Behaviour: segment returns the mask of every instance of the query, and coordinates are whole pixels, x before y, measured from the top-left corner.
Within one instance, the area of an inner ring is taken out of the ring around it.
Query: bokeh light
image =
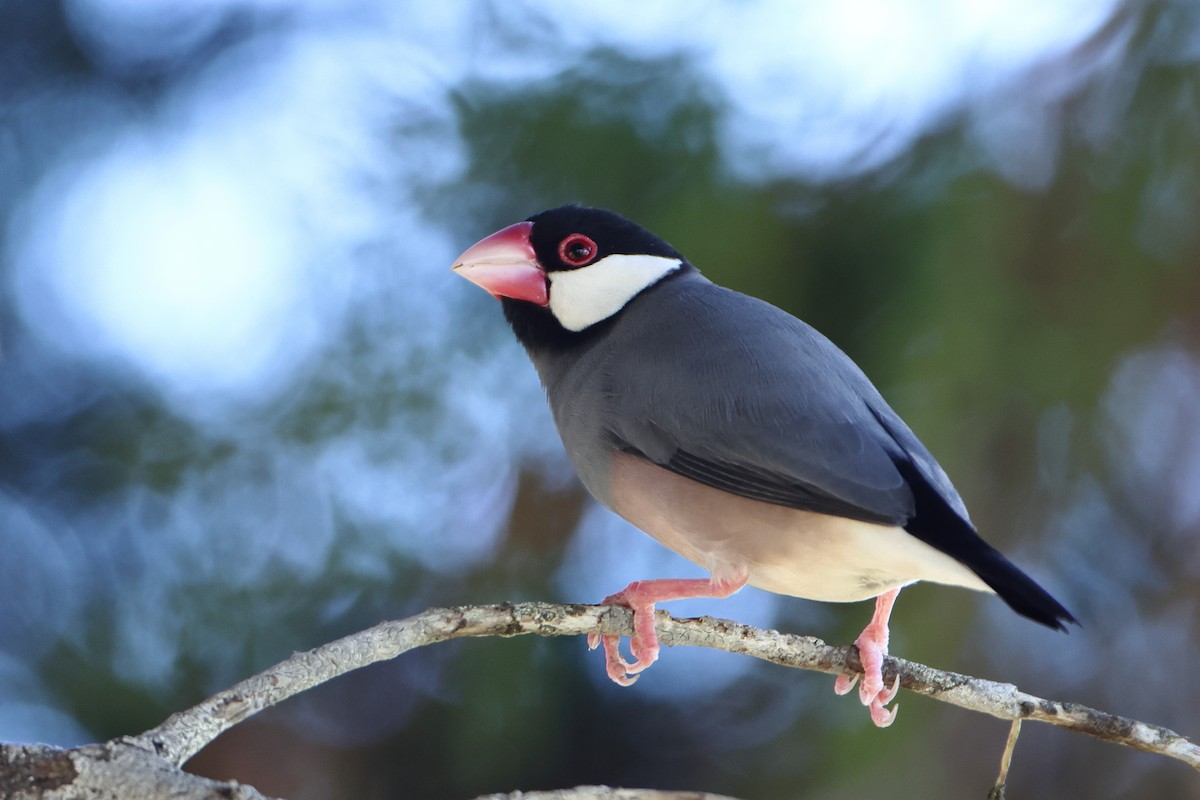
[[[1200,14],[1185,0],[753,2],[469,3],[68,0],[0,6],[0,662],[0,739],[69,745],[134,732],[293,651],[431,606],[526,598],[594,602],[633,579],[700,573],[588,500],[571,474],[532,370],[492,300],[449,274],[451,258],[483,234],[564,201],[611,206],[664,235],[716,281],[762,296],[812,322],[856,358],[949,470],[983,532],[1071,606],[1085,625],[1067,637],[1035,628],[993,599],[931,586],[906,590],[895,612],[894,653],[1197,733],[1191,714],[1200,684],[1181,679],[1200,632],[1200,227]],[[748,797],[849,797],[886,778],[899,796],[983,795],[1005,732],[988,721],[909,697],[897,728],[876,735],[852,700],[833,698],[829,681],[715,653],[670,651],[628,691],[612,686],[581,641],[457,643],[349,677],[249,723],[197,759],[196,769],[294,798],[328,795],[446,797],[596,782],[696,788]],[[1181,796],[1191,789],[1181,768],[1052,732],[1018,748],[1012,791],[1028,797]],[[850,642],[869,614],[867,605],[825,606],[747,590],[730,600],[673,607]],[[937,769],[911,769],[916,753],[941,752]],[[269,740],[293,756],[254,759]]]

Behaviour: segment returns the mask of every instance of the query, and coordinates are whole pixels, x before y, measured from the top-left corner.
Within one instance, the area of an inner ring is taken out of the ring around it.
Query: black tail
[[[1052,628],[1067,632],[1066,623],[1079,624],[1073,615],[1042,587],[994,548],[979,538],[979,542],[986,550],[970,560],[961,559],[1016,612],[1028,618]]]
[[[1073,615],[1050,594],[981,537],[970,523],[959,515],[911,462],[897,459],[896,465],[913,492],[916,512],[905,527],[909,533],[958,560],[971,569],[1017,613],[1052,628],[1066,632],[1066,623],[1079,624]]]

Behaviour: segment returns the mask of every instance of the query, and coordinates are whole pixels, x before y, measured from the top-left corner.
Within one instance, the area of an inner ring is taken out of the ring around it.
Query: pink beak
[[[533,223],[526,221],[511,225],[477,242],[457,258],[451,270],[484,289],[497,298],[505,297],[529,302],[545,307],[548,303],[546,274],[538,262],[530,239]]]

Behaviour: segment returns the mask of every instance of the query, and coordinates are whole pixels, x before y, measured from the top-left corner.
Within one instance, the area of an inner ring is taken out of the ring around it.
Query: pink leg
[[[899,675],[890,687],[885,687],[882,675],[883,659],[887,654],[889,636],[888,623],[893,606],[900,590],[895,588],[877,597],[875,611],[872,619],[855,642],[863,668],[862,682],[859,688],[860,699],[864,706],[868,706],[873,721],[877,727],[888,727],[894,720],[899,706],[889,709],[885,707],[893,700],[898,690]],[[858,675],[852,678],[842,675],[835,680],[835,693],[847,694],[858,680]]]
[[[713,576],[707,579],[662,579],[632,582],[623,590],[604,599],[603,603],[626,606],[633,611],[634,634],[631,639],[631,652],[636,661],[627,663],[618,649],[620,637],[589,634],[588,647],[594,650],[602,641],[606,657],[606,671],[611,680],[623,686],[629,686],[636,681],[637,675],[657,660],[660,650],[654,624],[654,605],[659,602],[700,597],[726,598],[745,586],[749,575],[744,569],[727,576]]]

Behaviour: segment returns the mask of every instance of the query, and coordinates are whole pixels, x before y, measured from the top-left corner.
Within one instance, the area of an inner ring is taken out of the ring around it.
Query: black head
[[[667,243],[641,226],[611,211],[571,204],[543,211],[526,219],[533,224],[531,241],[539,262],[547,272],[577,269],[614,254],[658,256],[683,261],[684,257]]]

